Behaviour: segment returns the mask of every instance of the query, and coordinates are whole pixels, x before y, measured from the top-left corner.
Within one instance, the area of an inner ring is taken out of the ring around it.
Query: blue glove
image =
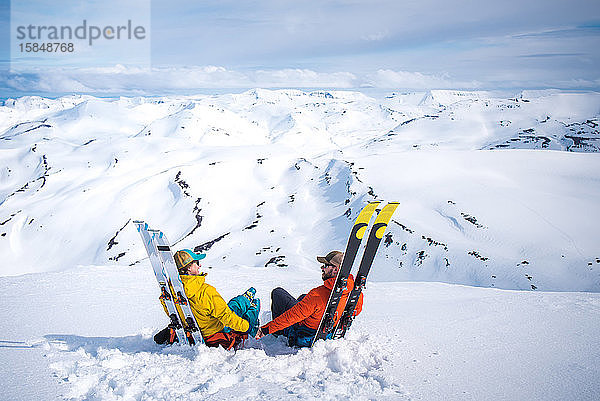
[[[260,299],[254,297],[256,290],[251,286],[246,292],[231,299],[228,303],[229,308],[240,317],[249,322],[249,328],[247,332],[250,336],[254,337],[255,336],[259,326]],[[231,331],[230,327],[225,327],[222,332],[227,332]]]

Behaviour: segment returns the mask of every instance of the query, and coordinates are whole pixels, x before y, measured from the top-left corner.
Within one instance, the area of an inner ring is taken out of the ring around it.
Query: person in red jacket
[[[318,328],[322,317],[324,313],[343,258],[343,253],[339,251],[333,251],[322,257],[316,257],[321,264],[323,285],[312,289],[308,294],[302,295],[297,299],[280,287],[274,289],[271,294],[271,301],[272,321],[260,327],[256,335],[257,340],[268,334],[283,335],[288,337],[290,346],[310,346]],[[350,274],[336,313],[336,324],[343,311],[348,296],[354,285],[354,277]],[[362,311],[363,295],[361,294],[356,306],[354,317]]]

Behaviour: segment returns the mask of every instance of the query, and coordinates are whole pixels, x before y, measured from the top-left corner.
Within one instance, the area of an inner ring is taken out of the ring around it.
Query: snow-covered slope
[[[600,294],[514,291],[431,283],[372,282],[365,291],[365,306],[345,339],[317,343],[313,349],[289,349],[282,338],[265,337],[263,341],[248,340],[246,348],[235,353],[218,349],[156,346],[151,336],[168,322],[157,300],[158,288],[150,267],[142,265],[126,269],[116,266],[91,266],[59,272],[0,278],[0,302],[4,305],[14,304],[16,288],[28,302],[0,310],[4,333],[0,344],[2,400],[72,399],[77,400],[499,400],[594,400],[599,391],[600,355],[596,342],[600,315]],[[319,273],[291,276],[285,269],[225,267],[211,270],[207,278],[227,299],[245,290],[251,282],[268,310],[270,289],[281,284],[297,296],[318,283]],[[262,313],[262,321],[269,320],[268,313]]]
[[[292,90],[271,91],[258,89],[240,94],[185,97],[100,99],[81,95],[52,99],[29,97],[6,101],[0,109],[0,227],[1,275],[60,270],[79,265],[115,263],[125,266],[141,262],[145,256],[130,220],[143,219],[167,232],[174,243],[200,250],[210,250],[209,262],[215,265],[270,266],[274,268],[312,269],[314,256],[332,248],[343,249],[350,224],[360,207],[373,198],[401,201],[373,274],[376,280],[429,280],[513,289],[600,291],[600,251],[594,238],[595,222],[600,217],[598,175],[600,93],[525,92],[512,99],[500,99],[483,92],[434,91],[421,94],[394,94],[379,100],[354,92],[304,92]],[[571,152],[546,152],[541,149]]]

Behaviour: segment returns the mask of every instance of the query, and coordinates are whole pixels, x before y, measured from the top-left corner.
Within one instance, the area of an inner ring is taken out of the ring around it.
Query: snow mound
[[[57,377],[70,385],[68,398],[77,400],[98,399],[160,399],[183,400],[312,399],[334,400],[355,399],[408,399],[401,386],[386,376],[383,368],[391,351],[363,336],[337,341],[319,342],[311,349],[292,350],[280,339],[267,338],[263,343],[248,339],[246,348],[237,352],[201,347],[190,348],[181,346],[159,347],[148,336],[132,336],[116,340],[67,336],[46,336],[44,346],[51,361],[50,367]]]

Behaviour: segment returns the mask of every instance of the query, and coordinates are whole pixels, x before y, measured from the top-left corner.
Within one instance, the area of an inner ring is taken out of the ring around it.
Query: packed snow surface
[[[600,249],[597,237],[600,214],[600,94],[528,90],[508,99],[484,92],[433,91],[425,93],[396,93],[377,99],[360,93],[258,89],[239,94],[155,98],[27,97],[6,100],[0,109],[0,287],[2,332],[0,351],[4,399],[158,399],[593,399],[600,389],[599,354],[595,342],[600,321]],[[376,258],[365,295],[365,308],[345,339],[318,343],[313,349],[289,349],[281,338],[247,341],[246,348],[235,353],[217,349],[156,346],[151,336],[168,322],[157,300],[158,288],[132,220],[143,220],[165,232],[176,248],[190,248],[208,255],[203,264],[209,280],[227,300],[253,285],[263,301],[262,321],[269,321],[270,290],[280,285],[297,296],[320,284],[320,275],[315,256],[344,248],[350,228],[360,208],[373,199],[400,202]]]

